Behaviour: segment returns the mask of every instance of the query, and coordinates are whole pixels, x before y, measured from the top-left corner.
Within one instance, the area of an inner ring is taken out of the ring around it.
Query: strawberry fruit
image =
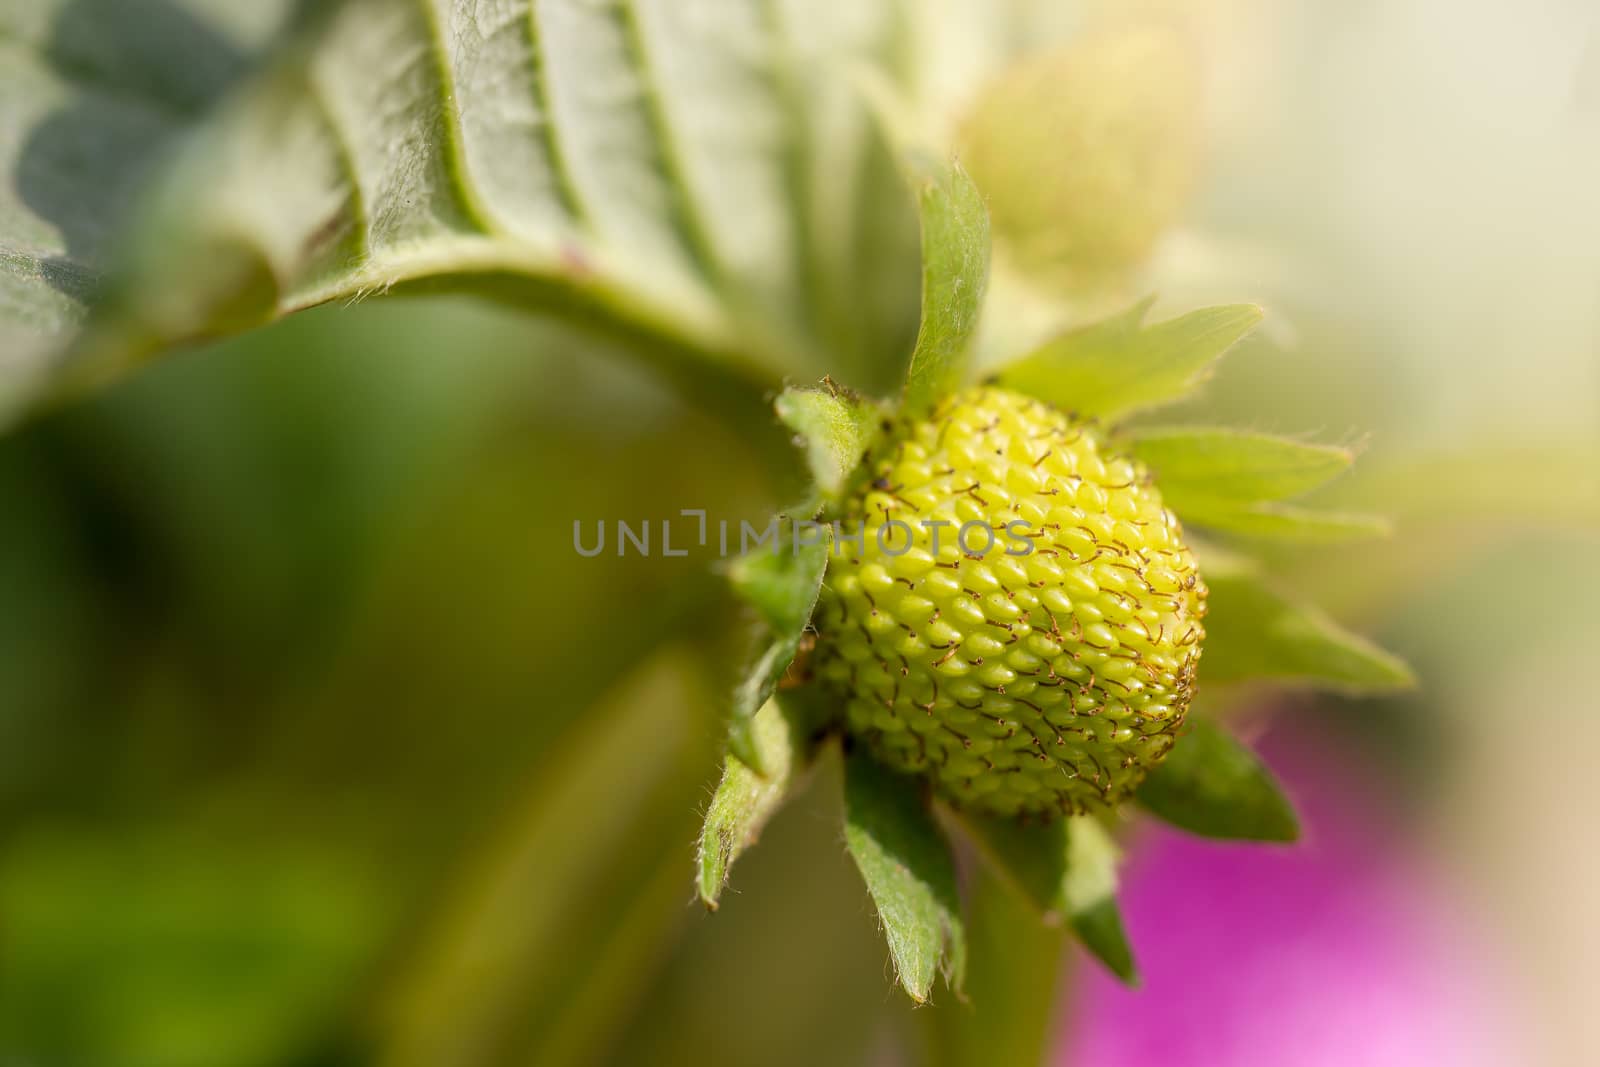
[[[1191,701],[1202,641],[1206,591],[1179,524],[1141,465],[1108,449],[1097,428],[1020,393],[978,386],[949,395],[927,415],[900,418],[867,457],[844,512],[817,613],[817,676],[844,701],[847,732],[893,769],[925,776],[950,803],[977,811],[1048,818],[1111,807],[1127,796],[1171,747]]]

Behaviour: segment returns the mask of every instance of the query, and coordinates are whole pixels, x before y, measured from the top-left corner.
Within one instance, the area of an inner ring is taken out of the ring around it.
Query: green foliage
[[[1201,668],[1205,682],[1233,682],[1257,679],[1299,683],[1352,691],[1380,691],[1412,686],[1416,680],[1405,663],[1363,638],[1344,629],[1314,606],[1298,603],[1273,590],[1255,569],[1221,563],[1204,569],[1209,590],[1206,649]]]
[[[288,3],[220,0],[0,0],[0,161],[17,180],[0,188],[0,422],[52,389],[92,383],[186,342],[251,328],[308,307],[396,292],[460,291],[506,301],[603,336],[730,420],[767,429],[766,398],[784,381],[832,375],[887,396],[886,377],[904,367],[902,406],[925,410],[966,380],[989,277],[989,212],[976,184],[924,130],[928,99],[984,74],[989,59],[950,64],[898,0],[842,4],[721,0],[713,8],[656,0],[619,5],[348,0],[295,23],[292,47],[266,47],[289,20]],[[673,624],[712,622],[625,576],[585,583],[542,565],[552,546],[521,545],[484,586],[446,592],[493,622],[459,640],[522,671],[533,648],[541,684],[492,701],[541,705],[528,745],[568,733],[469,878],[447,884],[427,939],[406,951],[400,983],[377,998],[392,1063],[587,1062],[608,1045],[614,1010],[636,998],[681,910],[680,853],[709,749],[711,708],[676,660],[631,673]],[[1124,981],[1136,973],[1115,900],[1117,848],[1102,824],[1081,816],[1045,825],[967,820],[989,864],[973,880],[974,993],[988,1002],[977,1026],[937,1016],[951,1062],[1036,1060],[1045,1039],[1062,939],[1034,917],[1063,926]],[[727,568],[734,591],[759,617],[753,657],[735,690],[723,776],[706,813],[698,860],[697,894],[715,908],[731,867],[810,767],[819,730],[837,725],[817,690],[776,691],[802,645],[828,564],[827,538],[800,550],[758,551]],[[939,972],[959,992],[968,950],[951,849],[913,782],[889,773],[856,746],[845,759],[845,841],[876,907],[902,987],[922,1003]],[[1223,429],[1144,431],[1132,439],[1185,523],[1247,537],[1328,541],[1382,531],[1381,520],[1290,503],[1348,467],[1349,452]],[[1106,422],[1184,398],[1261,318],[1252,305],[1210,308],[1146,327],[1149,304],[1064,334],[1000,373],[1003,384]],[[1410,683],[1405,665],[1235,567],[1206,567],[1213,600],[1202,680],[1279,679],[1370,690]],[[1138,796],[1148,809],[1199,834],[1269,840],[1293,837],[1294,816],[1259,762],[1224,733],[1198,723]],[[837,504],[888,411],[825,378],[823,387],[782,391],[777,416],[803,443],[818,505]],[[118,898],[71,898],[69,882],[23,864],[6,868],[0,911],[25,918],[21,974],[80,956],[74,915],[110,915],[90,933],[139,949],[144,931],[121,928]],[[387,778],[434,757],[486,796],[504,794],[527,756],[509,745],[495,775],[439,755],[438,709],[473,702],[469,665],[385,702],[384,734]],[[440,866],[455,838],[417,824],[475,825],[485,807],[426,798],[384,856]],[[1023,4],[971,5],[972,53],[1002,60],[1020,43],[1045,46]],[[395,663],[435,659],[376,637],[359,674],[309,701],[313,712],[366,699]],[[301,724],[268,743],[294,783],[332,773],[339,742]],[[365,950],[322,928],[330,917],[297,898],[274,938],[326,954],[337,969]],[[603,630],[609,657],[592,686],[626,673],[633,681],[567,732],[593,693],[563,680]],[[475,502],[497,524],[539,529],[544,509],[504,512],[529,474],[512,462]],[[262,1048],[308,1009],[266,998],[259,1019],[219,1008],[211,1015]],[[442,590],[398,581],[372,615],[408,619]],[[111,967],[106,988],[135,1004],[162,976]],[[1116,230],[1096,243],[1122,266],[1155,236]],[[555,464],[550,495],[589,500],[588,474]],[[182,133],[175,160],[135,212],[133,187]],[[254,950],[235,914],[216,926],[218,944]],[[612,614],[569,603],[652,604],[619,628]],[[168,904],[134,878],[132,901],[159,918]],[[877,91],[880,130],[851,76],[860,67]],[[207,923],[215,892],[178,899]],[[120,887],[120,866],[81,868]],[[297,678],[284,703],[307,701]],[[497,596],[532,604],[515,614]]]
[[[1193,507],[1211,502],[1256,502],[1288,499],[1313,490],[1346,472],[1356,457],[1350,449],[1309,444],[1266,434],[1222,428],[1177,428],[1140,429],[1134,433],[1130,452],[1149,466],[1170,506],[1184,515]]]
[[[1383,537],[1392,533],[1389,521],[1381,516],[1353,513],[1327,512],[1272,502],[1233,505],[1208,501],[1192,508],[1189,514],[1195,525],[1246,537],[1295,543],[1326,544]]]
[[[936,973],[942,973],[952,990],[961,990],[966,962],[966,938],[956,886],[955,871],[949,845],[912,782],[885,769],[859,749],[847,755],[845,778],[845,842],[875,905],[900,985],[918,1003],[928,1000]]]
[[[257,61],[294,5],[288,0],[233,4],[193,0],[133,4],[120,0],[0,0],[0,171],[8,179],[0,182],[0,426],[30,402],[58,371],[66,345],[99,292],[103,271],[113,255],[112,240],[127,222],[138,189],[174,142],[201,122],[216,99]]]
[[[922,223],[922,321],[907,372],[903,406],[910,411],[925,410],[963,383],[987,285],[989,264],[989,233],[987,212],[980,192],[958,164],[916,155],[910,165]]]
[[[964,938],[948,850],[911,780],[897,778],[857,746],[848,757],[846,780],[847,844],[873,895],[901,984],[918,1003],[926,998],[941,960],[958,976],[965,962]],[[1218,358],[1260,321],[1254,306],[1211,308],[1146,328],[1147,301],[1127,313],[1065,335],[1000,373],[1001,383],[1078,412],[1114,420],[1135,411],[1180,399],[1208,374]],[[981,199],[957,166],[936,164],[908,133],[909,119],[879,102],[912,176],[924,227],[922,327],[906,373],[902,408],[913,412],[930,406],[962,383],[988,271],[986,214]],[[1117,851],[1104,827],[1087,815],[1040,824],[968,814],[963,817],[995,871],[1051,925],[1068,924],[1079,942],[1125,982],[1137,982],[1135,964],[1115,900]],[[1348,468],[1351,453],[1262,435],[1203,429],[1149,431],[1135,436],[1134,452],[1172,486],[1170,502],[1222,527],[1238,526],[1233,515],[1301,515],[1282,501],[1315,489]],[[1294,816],[1264,770],[1245,752],[1201,725],[1158,770],[1146,805],[1203,834],[1278,840],[1294,834]],[[830,381],[825,390],[788,390],[777,403],[780,417],[801,435],[821,501],[836,504],[878,431],[881,410],[839,393]],[[767,784],[731,759],[702,845],[701,896],[714,904],[729,863],[782,797],[793,760],[773,720],[773,755],[780,765]],[[793,623],[764,600],[776,585],[779,605],[801,605],[786,584],[770,581],[744,593],[770,622]],[[734,752],[759,769],[766,757],[735,718]],[[957,1044],[973,1027],[951,1023]],[[1251,620],[1234,618],[1234,643]],[[1320,635],[1331,644],[1346,635],[1329,628]]]
[[[117,17],[117,3],[53,0],[48,11],[13,2],[0,16],[20,26],[0,90],[28,101],[10,145],[50,202],[0,217],[5,243],[26,253],[0,263],[0,282],[17,295],[0,303],[0,324],[59,354],[99,270],[111,267],[93,327],[72,351],[71,379],[93,382],[185,340],[241,329],[314,304],[441,286],[511,300],[630,342],[627,349],[702,397],[755,396],[786,372],[840,370],[840,350],[880,361],[902,349],[916,260],[903,192],[891,169],[872,166],[879,136],[841,72],[859,64],[880,67],[899,44],[886,2],[868,12],[728,0],[711,20],[679,4],[642,1],[617,14],[581,6],[550,10],[519,0],[486,14],[467,0],[428,5],[349,0],[311,23],[185,144],[112,264],[96,245],[85,260],[59,267],[61,248],[14,241],[65,219],[100,238],[109,174],[134,179],[154,142],[199,111],[208,94],[190,91],[179,106],[142,84],[124,98],[95,93],[96,65],[50,60],[103,16],[128,27],[149,79],[181,82],[211,75],[210,93],[248,54],[244,46],[212,36],[217,3],[167,21]],[[106,153],[93,163],[37,144],[62,106],[82,103],[78,140]],[[0,386],[12,407],[47,382],[41,359],[0,366]],[[270,28],[272,6],[237,7],[241,25]],[[864,220],[876,228],[872,249],[860,247]],[[850,322],[851,344],[841,344],[839,322]],[[38,170],[59,159],[69,174]]]
[[[819,594],[829,558],[832,531],[827,527],[816,527],[809,538],[789,525],[782,525],[772,549],[757,548],[731,563],[727,573],[736,594],[756,608],[764,623],[754,654],[734,692],[729,736],[731,752],[759,774],[770,773],[753,732],[753,720],[770,698],[796,656]]]
[[[1262,309],[1248,304],[1203,309],[1151,326],[1142,325],[1153,298],[1106,320],[1062,334],[1000,372],[1001,384],[1028,394],[1067,411],[1112,421],[1142,409],[1160,406],[1182,399],[1206,378],[1221,355],[1253,330],[1262,318]]]
[[[1145,780],[1136,797],[1147,810],[1177,827],[1206,837],[1273,842],[1292,842],[1299,837],[1298,821],[1290,804],[1269,771],[1250,750],[1219,727],[1203,721],[1193,723],[1188,734],[1165,761]]]
[[[966,815],[961,818],[986,858],[1004,880],[1036,909],[1048,925],[1057,926],[1065,921],[1081,944],[1124,982],[1137,984],[1137,974],[1115,901],[1117,849],[1106,829],[1093,816],[1077,816],[1044,824],[1024,823],[1011,819]]]
[[[1173,428],[1136,431],[1131,452],[1150,466],[1169,506],[1188,524],[1261,539],[1328,542],[1387,534],[1389,525],[1382,517],[1313,510],[1284,502],[1326,484],[1349,468],[1355,457],[1349,449],[1309,444],[1264,434],[1213,428]]]
[[[699,845],[697,891],[700,899],[710,910],[716,908],[733,862],[756,841],[763,826],[785,799],[809,762],[809,738],[805,723],[775,699],[769,701],[754,718],[749,731],[757,765],[765,769],[765,776],[756,772],[743,760],[731,755],[724,760],[723,776],[707,810]]]
[[[777,542],[770,548],[757,548],[731,562],[726,570],[729,583],[740,598],[754,607],[767,627],[777,635],[796,635],[806,627],[816,602],[831,543],[829,529],[820,526],[809,535],[788,525],[780,525]],[[808,542],[795,549],[796,539]]]
[[[850,478],[881,431],[883,412],[876,404],[858,395],[826,383],[823,388],[787,389],[776,399],[775,408],[780,420],[795,432],[805,449],[811,476],[824,501],[835,501],[843,494]]]

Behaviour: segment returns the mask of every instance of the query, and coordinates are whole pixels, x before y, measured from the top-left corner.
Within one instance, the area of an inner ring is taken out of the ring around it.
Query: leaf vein
[[[688,183],[682,152],[670,123],[656,80],[656,74],[636,0],[618,0],[617,8],[621,21],[624,42],[639,77],[644,118],[656,143],[662,172],[667,182],[675,224],[696,266],[703,271],[719,291],[727,293],[727,272],[716,253],[708,224]]]
[[[548,157],[557,193],[567,214],[584,227],[592,230],[593,217],[571,169],[566,146],[563,142],[555,118],[552,86],[544,32],[539,11],[541,0],[528,0],[528,33],[531,46],[532,88],[535,103],[540,113],[539,137]]]
[[[427,32],[427,44],[433,59],[434,72],[440,96],[438,113],[442,128],[443,163],[450,182],[450,188],[465,220],[484,234],[495,235],[501,232],[491,212],[483,202],[471,178],[463,150],[463,133],[455,86],[455,75],[443,34],[443,22],[436,0],[417,0]]]

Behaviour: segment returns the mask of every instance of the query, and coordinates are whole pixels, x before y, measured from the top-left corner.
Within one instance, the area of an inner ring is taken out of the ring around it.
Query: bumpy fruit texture
[[[848,501],[840,529],[863,538],[837,540],[817,610],[817,675],[845,701],[848,732],[894,769],[924,775],[956,806],[1007,815],[1057,816],[1113,806],[1167,753],[1190,703],[1201,646],[1206,592],[1177,521],[1140,465],[1106,450],[1095,429],[1031,398],[996,388],[973,388],[946,398],[929,417],[899,422],[864,463],[861,489]]]
[[[1136,21],[1093,29],[1066,46],[1025,59],[990,84],[978,98],[961,131],[962,161],[986,195],[995,231],[1009,253],[1031,276],[1074,289],[1113,283],[1123,272],[1138,265],[1184,210],[1198,170],[1202,126],[1195,52],[1177,32],[1157,22]]]

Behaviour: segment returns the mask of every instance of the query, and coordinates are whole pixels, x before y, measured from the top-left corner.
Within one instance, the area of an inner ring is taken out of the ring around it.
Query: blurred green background
[[[919,1020],[891,988],[869,905],[842,851],[827,767],[748,856],[715,918],[689,905],[694,825],[718,770],[717,694],[736,622],[704,566],[662,557],[580,561],[569,547],[573,519],[656,518],[689,506],[753,520],[778,503],[757,455],[615,352],[502,307],[435,298],[322,309],[242,339],[180,356],[0,440],[0,1064],[101,1067],[556,1063],[916,1063]],[[1365,442],[1365,459],[1337,495],[1397,518],[1392,542],[1283,553],[1293,582],[1418,665],[1420,692],[1380,703],[1292,699],[1278,714],[1317,717],[1359,750],[1350,786],[1378,799],[1480,934],[1494,986],[1533,1063],[1596,1063],[1600,1053],[1592,1002],[1600,944],[1592,805],[1600,726],[1590,668],[1600,628],[1600,52],[1600,21],[1591,4],[1219,0],[1182,7],[1205,86],[1205,164],[1185,220],[1162,238],[1144,281],[1174,307],[1215,299],[1262,301],[1276,326],[1238,350],[1188,418]]]

